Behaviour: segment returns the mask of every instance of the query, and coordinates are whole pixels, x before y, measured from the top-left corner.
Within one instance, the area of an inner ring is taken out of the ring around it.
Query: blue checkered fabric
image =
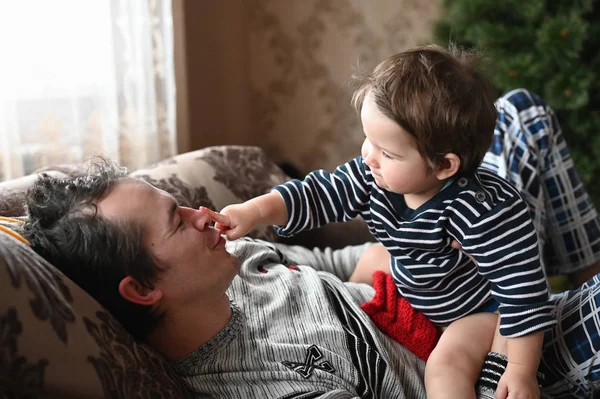
[[[508,93],[497,101],[498,119],[492,145],[482,164],[517,187],[530,208],[532,218],[538,234],[546,275],[566,274],[588,266],[600,260],[600,219],[575,169],[557,119],[550,107],[534,94],[521,88]],[[578,289],[553,296],[557,326],[545,332],[543,353],[539,369],[545,376],[542,392],[543,397],[556,399],[577,398],[592,398],[594,390],[600,396],[600,277],[596,276]]]
[[[498,117],[492,145],[485,157],[482,166],[493,171],[510,182],[518,189],[530,208],[532,219],[538,235],[545,271],[548,276],[567,274],[586,267],[600,260],[600,219],[580,179],[568,150],[561,128],[554,113],[548,105],[536,95],[524,89],[510,91],[496,102]]]
[[[558,323],[555,328],[547,331],[544,337],[543,354],[539,369],[545,376],[542,391],[546,397],[558,399],[577,398],[593,398],[593,391],[600,396],[600,276],[596,276],[578,289],[553,296],[556,306],[556,316]]]

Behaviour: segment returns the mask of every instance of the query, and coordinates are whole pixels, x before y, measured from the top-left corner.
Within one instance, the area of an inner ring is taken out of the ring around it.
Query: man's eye
[[[182,228],[184,224],[183,219],[180,219],[180,221],[177,228],[178,230]]]

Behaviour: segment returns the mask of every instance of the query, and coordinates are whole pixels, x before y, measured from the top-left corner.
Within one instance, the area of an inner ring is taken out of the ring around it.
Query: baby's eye
[[[382,151],[382,154],[384,158],[392,159],[392,157],[384,151]]]

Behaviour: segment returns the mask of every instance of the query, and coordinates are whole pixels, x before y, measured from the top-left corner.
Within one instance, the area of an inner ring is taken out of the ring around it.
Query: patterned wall
[[[332,169],[341,162],[358,154],[363,137],[358,117],[350,105],[351,90],[350,77],[357,68],[369,70],[386,57],[407,48],[432,41],[432,26],[440,16],[441,0],[245,0],[246,21],[249,83],[250,124],[252,133],[260,138],[262,145],[276,161],[290,161],[304,172],[317,168]]]

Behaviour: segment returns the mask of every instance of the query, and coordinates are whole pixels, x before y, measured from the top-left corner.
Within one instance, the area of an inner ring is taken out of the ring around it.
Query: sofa
[[[183,384],[171,371],[167,362],[148,346],[133,339],[107,311],[55,267],[44,260],[16,238],[4,231],[0,233],[0,392],[3,398],[183,398],[190,397]],[[135,176],[171,193],[181,205],[193,207],[205,206],[217,211],[229,204],[240,202],[266,192],[274,185],[290,179],[259,147],[222,146],[207,148],[175,156],[132,172]],[[55,165],[25,177],[0,183],[0,224],[10,232],[16,230],[25,218],[24,200],[27,189],[41,172],[62,176],[81,171],[83,165]],[[308,246],[337,247],[373,240],[361,220],[348,223],[329,226],[288,239],[289,243]],[[269,240],[279,240],[271,227],[262,226],[252,231],[251,236]]]

